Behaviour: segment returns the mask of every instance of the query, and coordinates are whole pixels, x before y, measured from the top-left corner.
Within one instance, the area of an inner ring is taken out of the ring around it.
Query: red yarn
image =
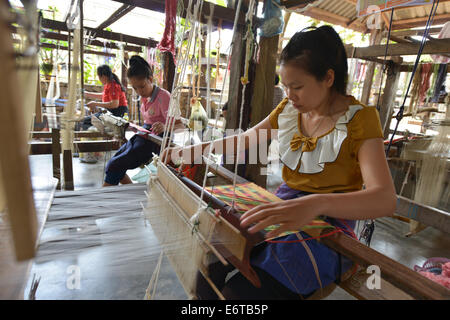
[[[177,4],[177,0],[165,0],[165,27],[164,31],[163,36],[157,47],[161,52],[171,52],[175,62],[175,40],[176,18]]]

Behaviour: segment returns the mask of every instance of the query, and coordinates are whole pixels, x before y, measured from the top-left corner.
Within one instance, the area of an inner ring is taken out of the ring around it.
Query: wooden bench
[[[60,181],[61,175],[61,165],[60,156],[62,152],[61,147],[60,129],[52,129],[52,132],[31,132],[33,139],[51,139],[51,141],[33,141],[29,142],[31,155],[52,154],[53,177]],[[73,142],[75,150],[79,152],[104,152],[116,150],[121,146],[122,141],[115,139],[111,139],[109,135],[96,132],[83,131],[79,132],[74,132],[75,139],[84,138],[106,138],[109,140],[76,141]],[[70,150],[65,150],[63,153],[64,175],[64,188],[67,190],[74,190],[72,160],[72,154]],[[60,189],[60,182],[56,188]]]

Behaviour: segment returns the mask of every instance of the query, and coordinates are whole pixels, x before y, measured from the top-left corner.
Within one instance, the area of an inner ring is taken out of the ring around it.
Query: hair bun
[[[149,64],[145,59],[138,55],[133,55],[129,60],[129,68],[127,72],[127,75],[130,79],[130,77],[134,77],[136,76],[146,78],[153,76],[152,68],[151,68]]]
[[[129,61],[130,66],[137,66],[142,65],[142,63],[141,59],[144,60],[139,56],[135,55],[131,57]]]

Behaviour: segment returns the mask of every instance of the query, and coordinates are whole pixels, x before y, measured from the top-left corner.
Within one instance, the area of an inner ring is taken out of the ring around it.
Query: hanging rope
[[[215,88],[217,88],[217,81],[219,77],[220,73],[220,51],[222,43],[221,40],[221,33],[222,23],[222,19],[219,19],[218,26],[218,41],[217,41],[215,46],[217,51],[216,56],[216,75],[214,83]]]
[[[249,82],[248,73],[249,65],[252,53],[251,51],[253,39],[252,27],[252,23],[254,6],[255,0],[250,0],[249,7],[247,13],[246,19],[247,23],[247,32],[245,37],[246,41],[246,52],[244,68],[244,74],[241,78],[241,82],[243,86],[242,91],[242,96],[240,110],[239,126],[238,130],[241,131],[242,127],[243,116],[245,99],[244,100],[246,87]],[[236,189],[237,172],[238,166],[238,160],[236,156],[234,172],[233,183],[233,197],[232,208],[234,208],[236,195],[235,189]],[[241,134],[239,134],[237,138],[237,153],[239,153],[241,145]]]

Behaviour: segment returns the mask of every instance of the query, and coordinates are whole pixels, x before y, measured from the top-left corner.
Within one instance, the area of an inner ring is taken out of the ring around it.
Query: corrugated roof
[[[357,0],[325,0],[323,1],[317,0],[310,5],[306,11],[302,13],[307,16],[363,32],[367,31],[365,24],[366,17],[357,18],[356,5]],[[425,5],[409,7],[403,7],[395,8],[393,19],[393,30],[406,29],[417,27],[424,27],[433,5]],[[450,0],[441,0],[438,6],[434,20],[434,25],[441,25],[450,20]],[[290,8],[301,8],[307,5],[305,0],[285,0],[280,3]],[[383,20],[388,23],[390,15],[390,10],[383,12]]]

